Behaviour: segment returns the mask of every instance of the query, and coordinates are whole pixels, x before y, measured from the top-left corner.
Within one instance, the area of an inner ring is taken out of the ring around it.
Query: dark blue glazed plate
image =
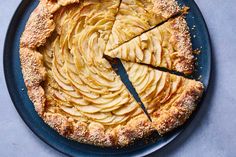
[[[69,140],[61,136],[47,125],[42,120],[35,111],[33,105],[29,99],[27,93],[22,76],[19,57],[19,41],[25,25],[30,14],[37,5],[39,1],[23,0],[16,11],[10,24],[5,42],[4,53],[4,69],[6,81],[10,95],[15,106],[21,117],[32,131],[41,139],[52,147],[65,154],[72,156],[144,156],[160,149],[172,141],[182,132],[188,127],[191,122],[198,115],[197,111],[185,125],[168,134],[163,137],[161,137],[154,135],[147,140],[141,140],[127,147],[118,149],[116,148],[104,148],[83,144]],[[198,79],[201,75],[200,79],[204,84],[207,90],[210,77],[211,65],[211,49],[210,40],[207,28],[202,15],[199,9],[193,0],[179,0],[179,4],[191,7],[190,8],[190,12],[187,16],[187,21],[191,31],[192,41],[194,49],[200,49],[201,53],[197,57],[197,61],[196,70],[191,78]],[[198,108],[202,107],[203,101],[202,102]]]

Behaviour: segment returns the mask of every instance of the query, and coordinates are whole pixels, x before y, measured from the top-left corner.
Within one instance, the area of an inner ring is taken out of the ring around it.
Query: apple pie
[[[187,71],[178,69],[178,59],[191,66],[191,63],[188,57],[179,57],[183,50],[177,46],[180,41],[176,40],[174,46],[170,41],[172,30],[162,36],[154,31],[148,42],[165,42],[166,44],[159,44],[161,50],[167,57],[157,61],[141,62],[148,59],[140,60],[138,55],[130,57],[130,51],[124,48],[128,44],[132,45],[134,49],[131,53],[136,53],[135,48],[139,43],[133,44],[133,40],[155,30],[155,26],[162,22],[167,20],[179,12],[179,8],[175,0],[143,0],[139,1],[133,0],[41,0],[29,19],[20,40],[20,57],[23,76],[30,100],[33,102],[36,111],[45,122],[63,136],[76,141],[89,144],[108,147],[115,146],[125,146],[136,140],[144,137],[155,131],[162,135],[183,124],[196,107],[197,103],[203,93],[203,86],[200,82],[187,79],[183,77],[156,70],[146,65],[139,65],[138,62],[167,68],[171,70],[178,70],[185,73]],[[119,58],[133,62],[123,61],[124,66],[134,87],[138,93],[153,121],[150,121],[140,106],[115,72],[109,62],[103,55]],[[168,24],[163,25],[162,31],[169,31]],[[172,62],[170,55],[177,56],[177,59]],[[152,48],[153,44],[147,44],[147,49]],[[126,29],[118,33],[125,25]],[[161,38],[164,40],[156,41],[156,38]],[[179,25],[185,29],[187,25]],[[120,49],[122,49],[122,55],[119,55]],[[110,49],[114,45],[118,48]],[[115,55],[114,50],[119,50]],[[190,48],[191,43],[187,43]],[[175,49],[171,51],[167,48]]]

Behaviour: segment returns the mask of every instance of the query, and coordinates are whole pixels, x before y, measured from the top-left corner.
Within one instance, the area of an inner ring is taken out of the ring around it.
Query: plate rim
[[[9,41],[12,37],[11,36],[11,30],[14,29],[14,23],[18,23],[19,19],[21,17],[22,7],[23,9],[25,5],[30,5],[28,4],[32,1],[28,0],[22,0],[17,7],[17,8],[12,16],[9,24],[5,36],[3,51],[3,66],[5,81],[7,88],[9,94],[12,102],[21,118],[29,129],[41,140],[52,148],[65,155],[73,156],[73,155],[55,145],[49,141],[48,142],[44,136],[37,132],[37,130],[32,125],[30,121],[31,120],[26,120],[27,118],[20,108],[17,104],[15,99],[14,98],[14,94],[10,88],[11,84],[9,77],[8,79],[9,74],[6,65],[7,48],[9,44],[8,40]],[[207,48],[209,49],[207,53],[209,57],[208,56],[207,74],[204,93],[202,98],[200,104],[203,104],[205,101],[205,94],[208,92],[209,88],[209,84],[211,79],[212,73],[212,46],[210,34],[205,20],[200,10],[200,9],[194,0],[190,2],[194,4],[194,6],[197,11],[205,30],[207,37],[208,44]],[[201,107],[197,107],[197,109],[194,114],[188,122],[189,124],[182,126],[185,128],[183,128],[179,131],[173,135],[163,144],[162,144],[158,147],[151,148],[141,153],[135,154],[138,155],[145,156],[155,152],[167,146],[174,141],[180,136],[181,136],[188,127],[191,122],[196,118],[199,111]],[[101,154],[96,154],[96,156],[99,156],[103,154]]]

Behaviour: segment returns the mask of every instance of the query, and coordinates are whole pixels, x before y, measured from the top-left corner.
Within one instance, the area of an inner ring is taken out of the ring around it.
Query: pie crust
[[[157,130],[161,135],[175,128],[185,122],[195,108],[203,90],[201,83],[188,80],[188,84],[186,88],[168,110],[164,107],[150,112],[154,122],[150,122],[139,106],[122,83],[119,77],[115,74],[107,60],[103,57],[115,19],[117,13],[119,13],[120,0],[115,0],[111,1],[107,0],[63,0],[41,0],[37,7],[30,16],[20,41],[20,57],[23,76],[30,100],[32,101],[38,114],[47,124],[53,128],[60,134],[70,139],[89,144],[108,147],[113,146],[125,146],[137,139],[142,138]],[[164,0],[156,0],[154,4],[158,4]],[[134,63],[127,63],[130,67]],[[182,78],[184,83],[187,79]]]

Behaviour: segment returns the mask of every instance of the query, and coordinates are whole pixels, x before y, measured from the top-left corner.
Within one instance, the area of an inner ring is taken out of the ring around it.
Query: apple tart
[[[130,63],[123,61],[128,74],[141,99],[144,103],[153,120],[152,123],[147,117],[139,105],[125,86],[108,61],[104,57],[106,51],[109,46],[109,41],[118,18],[122,11],[122,6],[125,5],[125,8],[133,8],[137,5],[145,10],[135,12],[141,14],[137,17],[156,18],[146,23],[152,23],[148,29],[168,18],[178,10],[177,3],[171,0],[139,1],[101,0],[41,0],[37,7],[30,16],[20,41],[20,57],[24,81],[28,91],[29,98],[33,103],[38,114],[45,122],[63,136],[84,143],[107,147],[114,146],[125,146],[137,139],[142,138],[155,131],[163,134],[175,128],[185,122],[195,108],[203,90],[202,83],[195,81],[186,79],[182,77],[159,71],[146,66],[135,63]],[[144,14],[149,7],[161,8],[156,15],[152,12]],[[121,47],[126,46],[125,40],[120,41]],[[164,8],[177,8],[174,12],[172,9],[165,10]],[[135,36],[126,36],[130,41]],[[136,35],[142,35],[143,30]],[[116,41],[110,41],[111,46]],[[133,22],[139,25],[134,18]],[[132,22],[132,18],[126,17]],[[130,60],[134,62],[139,62],[136,60]]]

